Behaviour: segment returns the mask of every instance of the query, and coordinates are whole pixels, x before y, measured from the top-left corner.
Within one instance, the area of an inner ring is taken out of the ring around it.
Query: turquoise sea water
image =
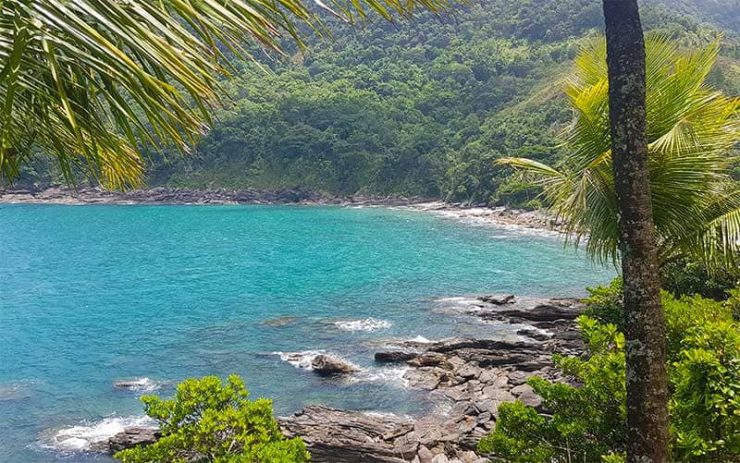
[[[445,297],[504,291],[523,295],[570,296],[583,294],[583,286],[607,282],[615,271],[592,266],[583,255],[564,248],[556,238],[486,226],[474,226],[424,213],[377,208],[262,206],[88,206],[0,205],[0,461],[10,463],[110,461],[104,457],[75,450],[142,414],[137,392],[113,388],[114,380],[142,378],[142,389],[158,387],[166,395],[169,385],[189,376],[236,373],[244,376],[254,396],[273,396],[277,413],[288,414],[309,403],[420,414],[428,405],[414,392],[404,388],[398,370],[373,366],[372,353],[384,340],[468,335],[501,336],[500,328],[444,313]],[[321,379],[282,360],[276,353],[318,351],[336,352],[364,369],[352,382]]]

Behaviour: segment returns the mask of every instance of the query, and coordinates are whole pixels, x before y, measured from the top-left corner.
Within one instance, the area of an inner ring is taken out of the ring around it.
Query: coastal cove
[[[409,386],[403,364],[374,362],[374,354],[394,343],[452,338],[490,338],[515,343],[519,338],[513,325],[462,314],[476,294],[505,293],[536,297],[578,297],[587,286],[608,282],[616,271],[590,264],[584,254],[563,248],[557,234],[495,224],[475,219],[479,214],[420,213],[413,208],[270,205],[92,205],[2,204],[0,216],[0,266],[6,278],[0,290],[0,460],[11,463],[107,461],[105,456],[83,452],[91,442],[127,425],[142,423],[139,394],[151,392],[169,394],[174,383],[191,376],[237,373],[244,377],[254,397],[273,397],[276,413],[287,416],[310,404],[420,417],[434,410],[435,403],[421,390]],[[320,377],[304,367],[319,353],[335,354],[357,366],[358,372],[343,379]]]

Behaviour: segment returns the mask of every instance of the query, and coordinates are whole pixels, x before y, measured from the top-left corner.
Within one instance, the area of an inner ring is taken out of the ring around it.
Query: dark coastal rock
[[[379,363],[398,363],[405,362],[411,360],[415,358],[419,355],[418,353],[398,351],[392,351],[388,352],[376,352],[374,355],[374,360]]]
[[[521,329],[516,332],[517,335],[524,336],[531,338],[538,341],[544,341],[548,340],[553,336],[550,334],[539,330],[533,329]]]
[[[323,354],[318,355],[312,360],[311,365],[314,372],[323,376],[327,376],[349,374],[358,371],[357,367],[342,359],[334,356]]]
[[[507,294],[505,295],[489,295],[480,297],[479,300],[490,304],[499,305],[503,305],[515,302],[515,296],[511,294]]]
[[[310,406],[290,417],[278,419],[284,434],[289,437],[301,436],[305,441],[315,463],[399,463],[403,462],[430,463],[482,463],[486,460],[475,453],[477,442],[494,428],[501,404],[518,400],[544,413],[542,398],[526,382],[533,374],[552,381],[568,381],[552,362],[552,354],[579,355],[585,351],[575,321],[582,307],[574,300],[517,300],[503,304],[485,303],[487,307],[471,314],[485,320],[493,319],[514,323],[525,323],[536,328],[520,328],[519,334],[528,337],[528,341],[507,341],[492,339],[467,339],[457,338],[427,343],[409,341],[395,343],[393,350],[375,352],[375,361],[382,363],[406,363],[410,368],[404,373],[404,379],[409,387],[427,391],[439,409],[424,416],[412,418],[388,414],[341,410],[320,406]],[[340,358],[323,354],[313,359],[312,366],[317,373],[324,375],[347,374],[356,371],[356,367]],[[119,445],[128,445],[126,439],[118,438]]]
[[[411,461],[417,453],[419,443],[401,438],[414,430],[414,424],[412,419],[389,414],[378,414],[341,410],[320,406],[310,406],[290,417],[278,418],[282,429],[288,437],[300,436],[306,443],[314,462],[349,463],[399,463]]]
[[[115,435],[108,440],[108,451],[111,453],[115,453],[122,450],[139,446],[149,445],[157,441],[160,436],[160,434],[158,430],[154,428],[138,427],[132,427],[126,429],[122,432]]]

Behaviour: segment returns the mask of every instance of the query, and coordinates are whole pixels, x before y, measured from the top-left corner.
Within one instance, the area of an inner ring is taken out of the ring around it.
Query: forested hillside
[[[581,41],[602,29],[601,2],[592,0],[485,0],[440,17],[420,13],[414,20],[390,24],[378,20],[356,27],[331,22],[332,38],[310,38],[309,49],[282,59],[263,59],[266,69],[251,63],[239,63],[236,78],[223,84],[229,98],[211,130],[189,156],[151,151],[148,184],[202,188],[269,188],[298,187],[334,194],[418,195],[459,200],[536,206],[536,193],[509,179],[507,170],[492,163],[496,157],[516,155],[551,162],[563,154],[557,136],[572,118],[562,93],[562,84]],[[688,46],[698,46],[724,32],[722,57],[710,80],[731,95],[740,93],[740,48],[738,38],[738,11],[735,0],[651,0],[643,10],[645,28],[661,31]],[[39,162],[24,178],[44,177],[45,163]]]

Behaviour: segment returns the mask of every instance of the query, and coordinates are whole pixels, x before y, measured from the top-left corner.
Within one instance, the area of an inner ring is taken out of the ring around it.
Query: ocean
[[[434,339],[453,336],[512,337],[512,328],[454,314],[456,306],[470,295],[502,292],[535,296],[577,296],[585,294],[585,287],[609,282],[616,270],[592,264],[583,253],[565,247],[555,234],[476,224],[407,209],[288,206],[1,205],[0,216],[0,461],[7,463],[112,461],[86,449],[131,423],[145,423],[139,396],[146,393],[170,394],[175,383],[190,376],[242,374],[253,397],[273,397],[276,414],[289,414],[309,403],[416,415],[432,407],[424,395],[404,386],[403,368],[373,365],[373,352],[389,340]],[[360,367],[360,372],[346,380],[320,378],[305,367],[317,352],[335,353]],[[115,381],[135,381],[133,389],[114,388]]]

